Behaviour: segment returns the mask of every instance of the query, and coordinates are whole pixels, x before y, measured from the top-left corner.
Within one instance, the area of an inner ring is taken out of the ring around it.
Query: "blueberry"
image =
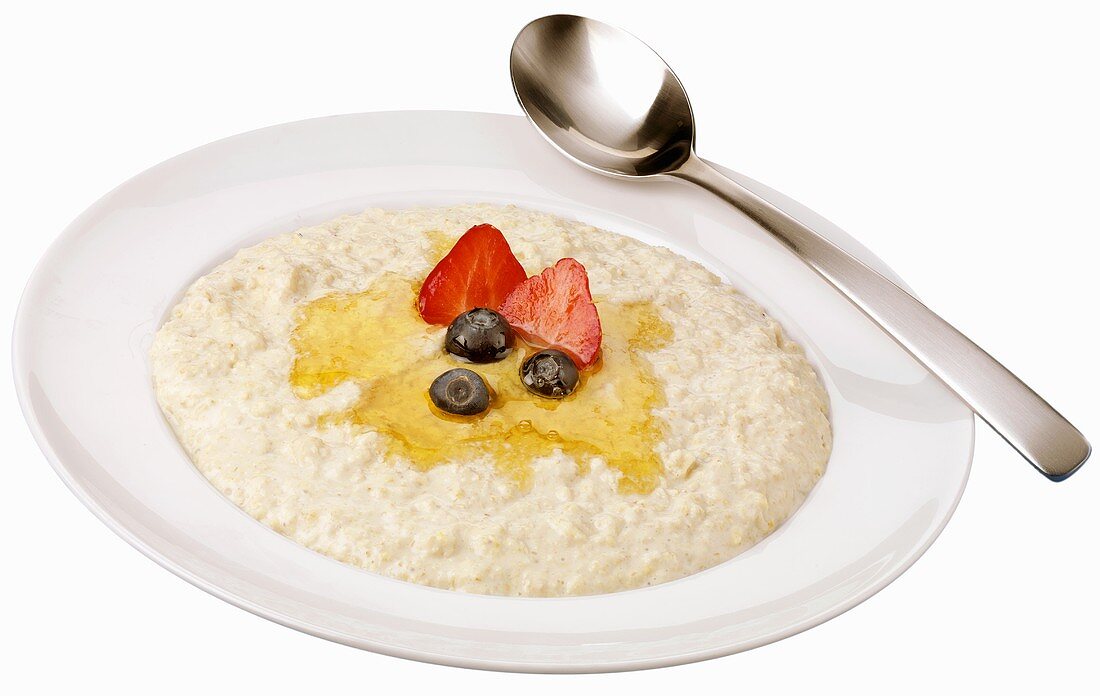
[[[482,413],[489,407],[490,399],[489,389],[480,375],[468,369],[459,368],[446,371],[434,380],[429,389],[429,395],[433,403],[441,410],[451,414],[468,416]]]
[[[558,350],[547,349],[538,352],[525,360],[521,369],[521,380],[528,390],[540,396],[551,398],[563,398],[573,392],[579,381],[579,373],[573,361],[564,353]]]
[[[448,352],[476,363],[485,363],[497,361],[508,355],[514,343],[513,331],[505,318],[493,310],[482,308],[475,308],[464,313],[455,318],[448,328],[445,339],[445,347]]]

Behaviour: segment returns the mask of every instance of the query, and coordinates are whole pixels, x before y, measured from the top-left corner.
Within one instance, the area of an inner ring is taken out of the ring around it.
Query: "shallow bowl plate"
[[[948,521],[967,479],[973,443],[973,416],[941,384],[754,224],[709,195],[675,181],[625,182],[602,177],[565,162],[520,117],[456,112],[390,112],[322,118],[276,126],[228,138],[184,154],[142,173],[102,198],[70,225],[42,259],[28,284],[16,322],[13,351],[16,386],[27,420],[42,450],[67,485],[98,517],[140,551],[200,588],[259,615],[317,636],[382,653],[445,664],[496,669],[556,672],[609,671],[669,665],[734,653],[794,634],[839,614],[885,587],[923,553]],[[266,528],[229,502],[193,468],[160,415],[151,388],[147,351],[154,333],[185,287],[239,248],[280,232],[372,207],[443,205],[477,201],[516,204],[576,219],[670,248],[705,264],[766,307],[805,348],[829,390],[836,444],[826,473],[799,511],[765,541],[727,563],[687,578],[646,589],[579,598],[533,599],[468,595],[392,580],[323,557]],[[844,233],[793,201],[748,179],[735,177],[768,199],[802,218],[891,278],[890,270]]]

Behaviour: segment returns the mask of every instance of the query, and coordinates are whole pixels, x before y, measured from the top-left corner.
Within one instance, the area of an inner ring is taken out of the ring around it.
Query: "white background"
[[[0,29],[0,228],[0,322],[9,328],[19,293],[43,248],[73,217],[118,182],[180,151],[244,130],[318,115],[390,109],[454,109],[516,113],[505,62],[513,35],[528,19],[562,10],[623,25],[649,42],[677,69],[697,109],[700,153],[778,188],[843,226],[893,266],[927,302],[1018,373],[1096,441],[1100,438],[1097,355],[1100,158],[1100,21],[1088,3],[924,2],[909,8],[878,2],[713,2],[311,2],[299,3],[23,3],[5,9]],[[11,694],[106,685],[115,693],[322,693],[335,691],[477,693],[662,693],[704,689],[747,693],[808,691],[824,684],[852,693],[987,692],[1078,693],[1095,688],[1096,623],[1100,618],[1100,461],[1061,485],[1047,482],[980,424],[973,476],[955,518],[925,557],[884,592],[835,620],[778,644],[708,663],[635,674],[564,677],[495,674],[424,665],[360,652],[285,629],[218,601],[166,572],[116,538],[69,494],[34,446],[10,392],[0,402],[4,456],[0,490],[2,616],[0,689]]]

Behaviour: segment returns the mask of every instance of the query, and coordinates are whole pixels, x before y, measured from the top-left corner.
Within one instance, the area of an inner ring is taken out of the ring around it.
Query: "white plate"
[[[174,158],[124,183],[81,215],[52,246],[30,279],[17,319],[13,347],[15,380],[26,417],[40,446],[63,480],[92,511],[127,541],[165,567],[205,590],[254,613],[308,633],[382,653],[453,665],[509,670],[577,672],[655,667],[729,654],[783,638],[829,619],[879,591],[916,560],[941,531],[960,497],[969,471],[974,421],[966,408],[872,324],[745,218],[712,197],[678,182],[622,182],[582,171],[553,152],[520,117],[452,112],[394,112],[331,117],[281,125],[225,139]],[[829,391],[836,444],[826,473],[799,512],[760,545],[713,569],[665,585],[608,595],[553,600],[464,595],[396,581],[330,560],[273,532],[228,502],[193,468],[163,421],[151,392],[147,351],[154,332],[186,286],[237,249],[270,235],[372,206],[440,205],[471,201],[510,202],[575,218],[672,248],[703,262],[765,306],[807,350]],[[839,230],[789,199],[745,178],[737,177],[772,202],[798,215],[887,275],[890,269]]]

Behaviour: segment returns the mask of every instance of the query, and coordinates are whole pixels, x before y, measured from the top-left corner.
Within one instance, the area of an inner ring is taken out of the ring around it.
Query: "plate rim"
[[[12,375],[20,410],[40,451],[63,483],[91,513],[117,535],[148,558],[178,577],[213,596],[257,616],[304,633],[335,642],[389,656],[448,666],[494,671],[537,673],[604,673],[651,669],[710,660],[757,648],[797,634],[830,620],[859,605],[891,584],[921,558],[938,538],[954,514],[966,489],[972,468],[975,448],[975,420],[972,413],[968,419],[968,450],[959,488],[935,528],[931,528],[926,540],[894,569],[842,602],[780,630],[741,643],[658,657],[579,664],[557,664],[458,656],[407,648],[364,638],[315,624],[254,602],[189,571],[140,538],[102,506],[87,488],[76,481],[54,449],[29,399],[28,358],[21,342],[28,319],[28,295],[42,271],[84,225],[84,221],[97,211],[117,192],[136,180],[202,150],[241,136],[340,117],[384,116],[426,114],[441,117],[505,117],[522,120],[521,115],[444,109],[415,109],[374,111],[314,117],[270,125],[229,135],[184,151],[134,174],[100,196],[71,221],[51,242],[28,274],[16,309],[11,338]],[[888,271],[894,280],[912,292],[890,267],[869,249],[836,226],[829,223]],[[738,178],[773,194],[784,195],[746,176],[737,174]]]

